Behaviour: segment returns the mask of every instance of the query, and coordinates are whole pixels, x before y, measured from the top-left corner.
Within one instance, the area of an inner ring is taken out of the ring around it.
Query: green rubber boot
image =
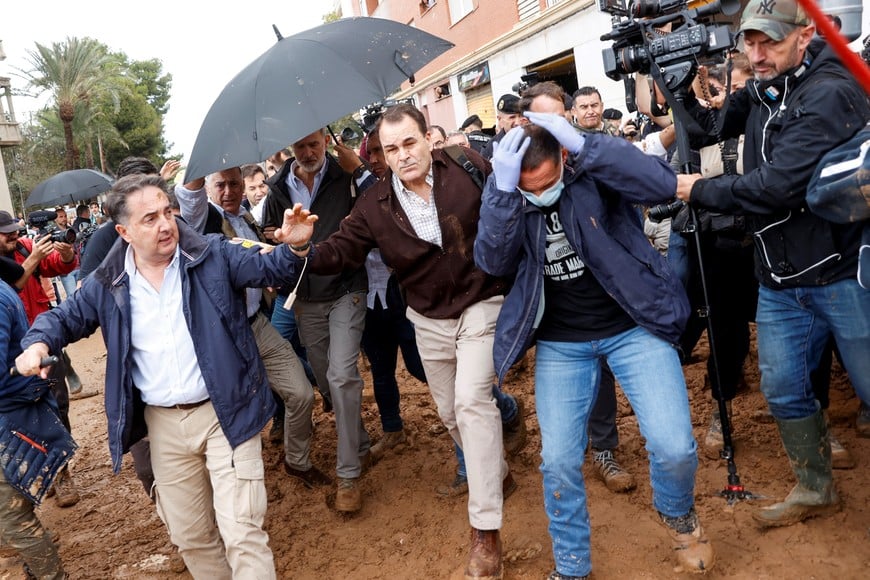
[[[753,514],[754,519],[765,527],[788,526],[812,517],[834,513],[840,509],[840,501],[833,484],[830,440],[825,420],[821,410],[804,419],[786,420],[777,420],[781,438],[798,482],[783,502],[778,503],[758,509]]]

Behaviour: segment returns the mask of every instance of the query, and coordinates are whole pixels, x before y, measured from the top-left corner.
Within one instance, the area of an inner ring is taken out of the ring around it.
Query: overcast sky
[[[322,24],[322,16],[333,9],[334,0],[289,0],[282,2],[269,2],[262,0],[198,2],[191,0],[155,0],[137,3],[126,3],[115,0],[77,0],[70,2],[55,0],[2,0],[0,34],[7,60],[0,62],[0,76],[11,77],[13,89],[24,90],[25,82],[18,78],[16,68],[27,69],[27,50],[34,50],[36,41],[44,45],[62,41],[67,37],[91,37],[135,60],[161,59],[164,73],[171,73],[173,77],[169,112],[165,118],[165,135],[173,154],[184,154],[187,160],[201,124],[209,108],[226,84],[243,68],[276,42],[272,24],[285,36]],[[19,122],[28,120],[30,112],[40,109],[46,101],[14,96],[13,103]]]

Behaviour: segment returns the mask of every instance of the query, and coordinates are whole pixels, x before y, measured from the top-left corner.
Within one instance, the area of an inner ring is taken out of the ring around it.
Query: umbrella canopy
[[[30,193],[25,203],[25,207],[55,205],[69,202],[74,203],[87,200],[111,189],[113,182],[113,177],[92,169],[78,169],[61,172],[39,183]]]
[[[386,19],[361,17],[338,20],[280,40],[234,77],[223,90],[207,114],[198,135],[186,169],[185,180],[196,179],[209,173],[244,164],[261,161],[293,142],[355,110],[388,97],[419,69],[452,47],[452,43],[410,26]]]

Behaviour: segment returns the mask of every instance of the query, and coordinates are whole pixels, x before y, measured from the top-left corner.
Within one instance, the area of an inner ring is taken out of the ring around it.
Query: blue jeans
[[[682,234],[672,231],[669,238],[668,246],[667,261],[676,277],[680,280],[684,287],[688,286],[689,278],[689,248],[687,240]]]
[[[694,504],[694,481],[697,464],[696,444],[693,436],[685,381],[677,352],[672,346],[638,326],[609,338],[584,342],[564,342],[538,341],[536,352],[536,409],[542,437],[542,466],[545,503],[557,572],[567,575],[584,576],[591,572],[590,527],[582,469],[587,443],[587,422],[597,394],[602,362],[607,362],[635,411],[649,457],[651,483],[654,509],[667,516],[676,517],[687,514]]]
[[[271,318],[271,322],[281,336],[290,342],[294,350],[302,363],[306,376],[313,386],[317,383],[307,357],[307,353],[299,338],[296,321],[293,309],[287,310],[283,308],[287,297],[279,295],[275,299]]]
[[[68,274],[59,276],[58,277],[64,289],[67,299],[71,297],[75,291],[77,286],[77,282],[78,268]],[[61,303],[60,297],[58,296],[57,304]]]
[[[370,363],[374,394],[384,432],[397,432],[403,430],[403,423],[400,412],[400,395],[396,377],[397,356],[400,348],[407,369],[415,378],[425,383],[426,378],[418,350],[413,326],[405,315],[405,306],[395,279],[391,277],[387,291],[387,305],[386,309],[377,298],[374,307],[367,309],[365,327],[363,332],[361,345]]]
[[[834,338],[844,366],[859,398],[866,404],[870,401],[870,291],[861,288],[855,279],[847,279],[829,285],[776,290],[761,285],[756,319],[761,387],[773,416],[778,419],[798,419],[807,417],[817,411],[818,404],[814,395],[810,374],[818,365],[830,333]]]

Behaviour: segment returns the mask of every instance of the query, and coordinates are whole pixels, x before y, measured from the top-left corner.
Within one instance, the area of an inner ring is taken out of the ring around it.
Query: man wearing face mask
[[[591,572],[588,511],[581,467],[587,442],[587,421],[597,393],[603,362],[608,364],[634,409],[648,451],[654,505],[670,537],[680,566],[687,571],[704,572],[714,564],[714,553],[694,510],[694,482],[697,460],[685,382],[675,345],[689,314],[688,297],[663,258],[645,238],[633,204],[657,204],[670,198],[677,184],[668,164],[623,140],[600,134],[579,134],[562,115],[527,112],[533,125],[514,129],[494,148],[493,170],[484,192],[474,252],[476,266],[493,276],[516,276],[498,319],[493,355],[496,369],[507,369],[536,341],[536,407],[542,440],[544,498],[556,567],[549,579],[584,578]]]

